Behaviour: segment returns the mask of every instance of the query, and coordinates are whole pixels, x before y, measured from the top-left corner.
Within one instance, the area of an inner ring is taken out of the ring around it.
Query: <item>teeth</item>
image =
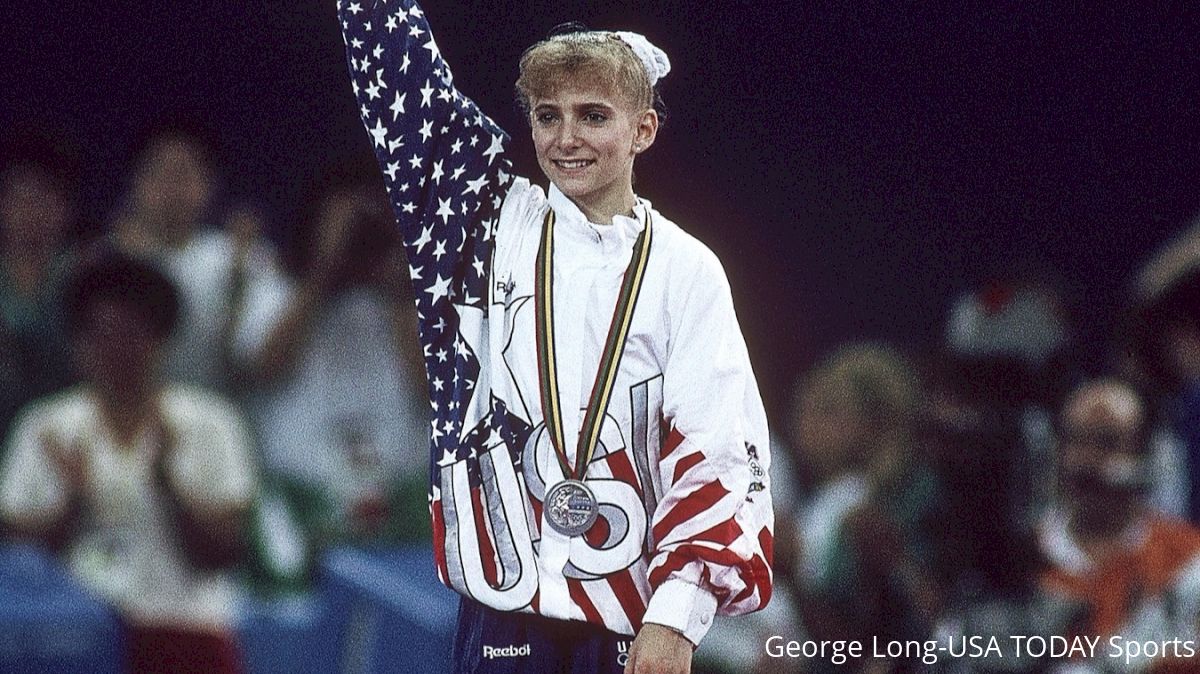
[[[581,168],[585,166],[590,162],[586,160],[574,160],[572,161],[558,161],[557,164],[564,168],[569,169]]]

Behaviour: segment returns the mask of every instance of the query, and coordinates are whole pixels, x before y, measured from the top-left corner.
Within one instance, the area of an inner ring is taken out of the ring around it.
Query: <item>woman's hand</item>
[[[693,650],[691,642],[676,630],[658,624],[646,623],[638,633],[631,647],[628,663],[625,668],[625,674],[689,674],[691,670],[691,662]]]

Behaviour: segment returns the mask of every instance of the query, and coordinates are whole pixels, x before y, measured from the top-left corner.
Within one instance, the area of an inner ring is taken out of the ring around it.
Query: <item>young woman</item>
[[[577,31],[548,38],[525,52],[517,84],[540,166],[551,182],[549,192],[509,173],[505,133],[456,89],[421,10],[410,0],[340,2],[340,12],[354,88],[407,248],[416,295],[433,413],[430,499],[438,572],[445,583],[462,594],[454,671],[685,672],[715,613],[734,615],[763,607],[771,593],[772,526],[766,420],[723,270],[713,253],[633,193],[634,159],[653,144],[658,130],[654,84],[670,68],[666,56],[639,35]]]

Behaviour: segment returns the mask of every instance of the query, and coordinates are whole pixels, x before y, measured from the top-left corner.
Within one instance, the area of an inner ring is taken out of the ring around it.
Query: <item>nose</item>
[[[559,147],[563,149],[572,149],[579,146],[579,142],[576,125],[573,121],[565,120],[559,126],[558,136],[556,140]]]

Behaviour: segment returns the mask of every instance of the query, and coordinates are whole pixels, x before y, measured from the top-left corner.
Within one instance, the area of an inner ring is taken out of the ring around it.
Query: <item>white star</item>
[[[397,16],[390,16],[385,24],[385,26],[389,32],[393,32],[398,26]]]
[[[467,183],[468,186],[464,192],[464,194],[469,193],[479,194],[480,190],[487,184],[488,180],[485,176],[481,176],[474,180],[468,180]]]
[[[404,145],[403,138],[397,138],[395,139],[390,139],[388,142],[388,152],[393,154],[396,150]]]
[[[402,209],[404,213],[410,213],[408,214],[414,213],[416,208],[415,204],[411,202],[408,202],[402,205]]]
[[[386,148],[386,136],[388,132],[387,128],[383,126],[381,118],[377,119],[375,127],[369,130],[374,139],[375,145]]]
[[[484,264],[483,260],[476,256],[472,264],[475,269],[478,276],[482,277],[484,273]]]
[[[387,88],[388,85],[386,83],[383,79],[384,73],[384,69],[378,69],[376,72],[376,80],[380,88]]]
[[[418,18],[424,16],[423,12],[418,5],[413,5],[408,11],[411,17]]]
[[[365,91],[371,101],[380,97],[379,91],[380,87],[374,82],[366,87]]]
[[[490,147],[483,154],[488,157],[489,166],[498,154],[503,151],[503,137],[500,135],[493,135],[492,138]]]
[[[431,422],[432,429],[431,432],[431,436],[433,440],[439,439],[443,434],[438,427],[436,420]],[[436,413],[437,410],[437,403],[432,401],[431,406]],[[451,458],[454,454],[450,454],[447,449],[447,453]],[[452,458],[450,462],[454,462]]]
[[[489,437],[485,442],[484,446],[490,449],[497,446],[503,442],[502,437],[497,429],[493,427],[490,430]]]
[[[439,378],[434,378],[431,382],[433,388],[437,391],[444,391],[444,382]]]
[[[361,6],[356,2],[348,4],[348,9],[351,13],[356,15],[362,11]]]
[[[431,302],[435,303],[441,298],[449,297],[449,292],[451,279],[444,279],[439,273],[433,284],[432,283],[426,291],[431,297]]]
[[[447,419],[443,424],[442,428],[446,434],[451,434],[454,429],[454,424],[452,420]]]
[[[440,467],[444,467],[449,466],[457,462],[454,453],[448,449],[445,449],[442,457],[436,464]],[[437,431],[436,423],[435,421],[433,430],[436,435],[440,437],[441,433]]]
[[[431,61],[436,62],[440,55],[440,53],[435,41],[431,38],[425,45],[423,45],[425,49],[429,50],[431,57]]]
[[[407,71],[411,63],[408,53],[406,52],[403,56],[402,63],[400,67],[400,72],[403,74],[407,74]]]
[[[455,168],[451,176],[451,180],[457,180],[465,171],[464,165],[459,167]]]
[[[383,45],[377,45],[372,52],[373,55],[376,60],[379,60],[384,51]],[[382,73],[382,71],[379,72]]]
[[[406,93],[397,92],[394,101],[389,109],[393,112],[393,121],[395,121],[399,115],[405,113],[404,105],[406,97]]]
[[[416,246],[416,250],[419,254],[424,246],[432,241],[431,235],[433,227],[430,226],[424,228],[418,238],[412,244]]]
[[[460,153],[463,143],[462,138],[455,140],[451,147],[452,154]]]
[[[443,101],[449,102],[451,98],[451,93],[450,89],[444,89],[439,90],[438,94],[438,98]]]
[[[434,89],[427,79],[426,85],[420,90],[422,97],[421,107],[431,107],[431,99]]]
[[[479,141],[479,137],[477,135],[473,135],[470,140],[469,143],[471,147],[476,147]]]
[[[438,320],[433,327],[440,333],[444,331],[447,325],[443,317],[439,316]]]
[[[440,179],[444,176],[444,172],[442,166],[443,162],[440,160],[433,163],[433,171],[430,177],[434,182],[440,182]]]
[[[433,135],[432,124],[432,120],[426,120],[423,124],[419,132],[422,137],[424,142],[428,142]]]
[[[413,37],[418,37],[424,32],[418,25],[413,25],[410,29],[409,34]]]
[[[433,254],[440,263],[441,258],[446,254],[446,247],[445,249],[446,241],[444,240],[438,240],[435,245],[435,249]]]
[[[351,41],[351,46],[355,49],[362,49],[363,43],[359,38],[352,38]]]
[[[438,198],[439,203],[439,207],[435,214],[442,217],[444,224],[448,223],[449,218],[455,215],[451,207],[451,200]]]
[[[414,154],[409,161],[411,168],[416,169],[420,169],[422,164],[422,160],[419,154]]]
[[[422,280],[421,272],[423,271],[423,267],[414,267],[410,266],[410,280],[413,281]]]
[[[439,361],[439,362],[446,363],[448,354],[444,349],[439,349],[435,354]]]
[[[400,162],[388,162],[387,167],[384,172],[388,175],[389,180],[395,181],[396,177],[396,174],[400,167]]]

